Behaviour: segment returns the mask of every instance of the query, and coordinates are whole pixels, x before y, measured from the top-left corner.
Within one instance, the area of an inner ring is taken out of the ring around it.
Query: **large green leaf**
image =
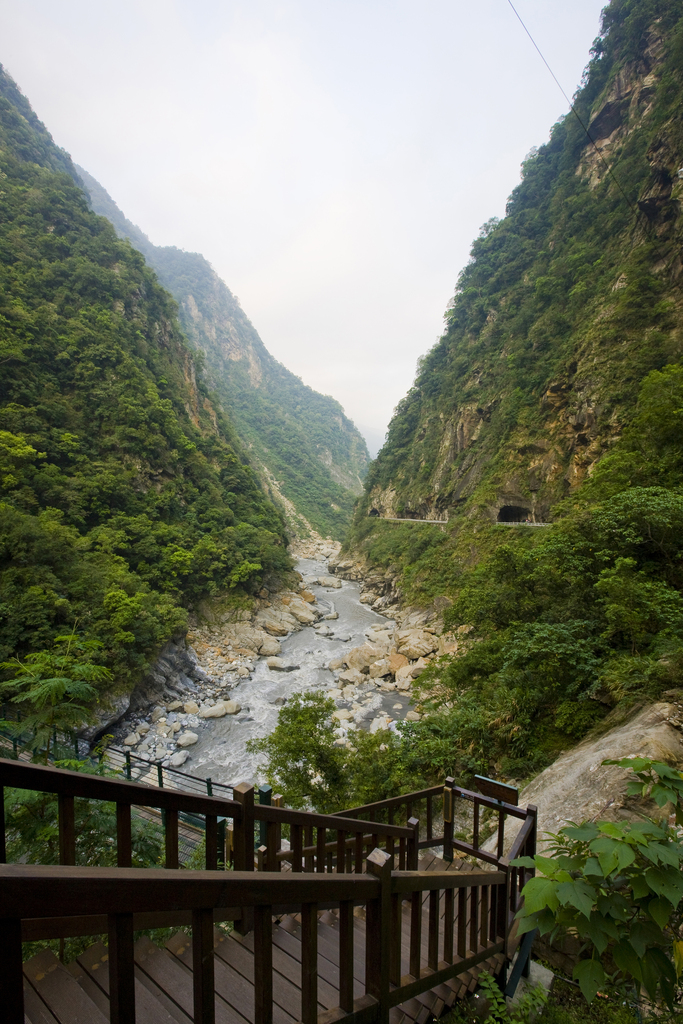
[[[591,911],[596,899],[596,893],[595,889],[582,879],[578,879],[570,882],[562,882],[557,885],[557,895],[560,903],[563,905],[569,904],[581,912],[586,918],[590,917]]]
[[[573,972],[573,976],[578,982],[585,999],[590,1003],[595,997],[600,988],[605,982],[605,973],[601,964],[595,960],[583,960],[576,965]]]
[[[646,870],[645,877],[652,891],[658,895],[666,897],[675,907],[683,897],[683,876],[673,867],[660,868],[652,867]]]
[[[640,982],[642,980],[641,965],[640,959],[629,942],[624,939],[613,947],[612,954],[617,967],[626,974],[631,976]]]
[[[523,892],[525,908],[529,914],[542,910],[547,907],[552,910],[556,910],[559,905],[556,889],[557,883],[550,879],[542,877],[531,878],[524,887]]]
[[[665,897],[659,896],[651,900],[647,905],[647,911],[656,923],[662,928],[666,926],[674,909],[671,903]]]

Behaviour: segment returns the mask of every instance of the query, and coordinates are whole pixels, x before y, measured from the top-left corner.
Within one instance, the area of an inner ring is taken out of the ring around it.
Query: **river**
[[[307,584],[322,609],[338,612],[338,619],[321,624],[330,628],[330,635],[324,636],[313,626],[307,626],[281,640],[281,658],[289,665],[297,665],[296,669],[285,672],[269,669],[264,658],[259,659],[250,678],[242,680],[229,695],[238,701],[242,709],[238,715],[206,720],[198,730],[198,741],[191,749],[191,756],[182,770],[202,778],[209,776],[216,782],[231,784],[243,781],[257,783],[265,781],[258,768],[260,756],[246,751],[247,740],[268,736],[275,728],[281,706],[293,692],[318,689],[329,690],[337,687],[334,677],[327,667],[330,661],[341,657],[351,648],[365,643],[374,626],[393,627],[393,622],[360,602],[359,584],[343,580],[341,589],[326,588],[316,584]],[[410,696],[403,692],[380,693],[375,687],[360,685],[354,702],[361,705],[363,718],[360,727],[367,727],[376,716],[385,713],[394,720],[403,719],[410,708]],[[301,558],[296,567],[304,577],[328,575],[327,562]],[[351,701],[340,698],[335,702],[339,708],[350,708]]]

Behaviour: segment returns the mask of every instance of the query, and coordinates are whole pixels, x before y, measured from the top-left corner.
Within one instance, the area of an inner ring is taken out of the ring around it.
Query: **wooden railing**
[[[0,998],[6,1024],[23,1024],[21,945],[26,936],[21,923],[48,914],[61,920],[82,913],[104,923],[109,939],[110,1017],[112,1024],[127,1024],[135,1019],[133,935],[141,923],[163,907],[192,918],[194,1021],[208,1024],[214,1021],[213,921],[233,918],[235,904],[247,905],[253,910],[255,1024],[271,1024],[273,1015],[272,960],[272,916],[292,911],[301,914],[301,991],[303,1024],[343,1021],[353,1024],[386,1024],[390,1008],[431,989],[504,950],[508,924],[506,906],[508,876],[503,872],[460,873],[391,872],[392,857],[377,849],[367,857],[367,872],[360,875],[304,873],[188,872],[181,887],[164,869],[112,869],[87,867],[0,865],[0,948]],[[318,1018],[317,913],[325,906],[339,912],[339,1006]],[[365,905],[365,994],[354,1000],[354,905]],[[423,892],[429,892],[429,923],[426,959],[421,936]],[[411,925],[406,943],[400,925],[402,903],[409,900]],[[401,975],[402,953],[408,953],[408,972]]]
[[[57,794],[59,807],[59,866],[6,864],[4,810],[0,825],[0,996],[7,1024],[23,1024],[21,940],[109,933],[111,1020],[117,1024],[134,1020],[133,931],[160,926],[192,925],[196,1022],[213,1022],[213,921],[232,920],[240,932],[254,931],[256,1012],[255,1024],[272,1024],[272,916],[292,911],[302,915],[302,1024],[387,1024],[389,1009],[464,972],[498,952],[510,956],[517,944],[513,920],[529,870],[510,866],[516,856],[535,853],[536,812],[455,786],[454,782],[329,816],[254,803],[254,787],[244,784],[233,787],[233,800],[0,759],[0,797],[6,787]],[[184,871],[182,886],[167,870],[131,868],[131,813],[133,807],[156,808],[164,813],[165,869],[178,867],[178,817],[185,812],[206,817],[206,871]],[[76,866],[75,799],[109,801],[116,805],[118,869]],[[317,911],[331,907],[339,916],[339,1007],[317,1018]],[[447,859],[455,849],[492,866],[483,871],[417,872],[418,850],[442,846]],[[365,905],[366,953],[365,995],[353,1000],[353,907]],[[231,822],[233,872],[218,871],[217,822],[222,818]],[[472,843],[453,837],[458,802],[472,811]],[[507,859],[502,855],[506,817],[523,820]],[[495,852],[483,848],[482,815],[487,810],[493,811]],[[256,821],[264,824],[260,837],[266,840],[254,855]],[[424,806],[425,836],[420,838],[420,820],[412,814]],[[427,937],[423,943],[423,903],[427,902]],[[282,840],[282,829],[289,830],[289,848]]]

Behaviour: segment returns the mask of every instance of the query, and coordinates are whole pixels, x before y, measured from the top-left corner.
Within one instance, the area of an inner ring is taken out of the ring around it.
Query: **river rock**
[[[268,634],[275,636],[285,636],[294,629],[297,629],[297,620],[285,610],[281,608],[276,609],[271,608],[260,610],[257,614],[257,622]]]
[[[189,754],[187,750],[181,750],[183,751],[178,751],[171,755],[169,762],[169,766],[176,768],[180,767],[187,761]]]
[[[175,700],[166,705],[166,712],[172,713],[178,710],[183,706],[181,702],[177,700]]]
[[[396,673],[395,677],[396,685],[399,690],[409,690],[413,680],[412,672],[414,667],[408,664],[401,667]]]
[[[141,723],[136,730],[140,736],[145,736],[150,730],[150,725],[147,723]]]
[[[409,710],[405,716],[405,720],[409,722],[415,722],[420,721],[422,716],[417,712],[413,710]]]
[[[183,709],[186,714],[197,714],[199,711],[199,705],[194,700],[190,700],[183,705]]]
[[[242,710],[241,705],[237,702],[233,700],[229,700],[224,702],[225,709],[227,715],[233,715],[238,713]]]
[[[329,588],[340,589],[342,586],[342,580],[334,576],[327,575],[318,577],[318,582],[320,586]]]
[[[389,653],[388,658],[392,674],[396,673],[400,668],[408,664],[408,659],[405,655],[396,653]]]
[[[330,661],[327,668],[331,671],[336,671],[343,668],[345,663],[343,659],[337,658]]]
[[[324,615],[323,616],[323,620],[328,621],[333,621],[339,619],[339,614],[337,611],[333,611]]]
[[[399,630],[395,635],[398,653],[403,655],[410,660],[414,660],[434,652],[438,646],[438,640],[433,634],[421,629],[410,629],[406,630]]]
[[[371,724],[369,730],[370,734],[374,734],[379,731],[387,729],[390,721],[386,716],[381,716],[374,719]]]
[[[224,702],[219,702],[219,703],[199,711],[198,717],[205,719],[222,717],[226,715],[226,710]]]
[[[338,680],[339,682],[357,685],[364,681],[364,677],[362,673],[355,669],[348,669],[344,672],[340,673]]]
[[[354,712],[348,709],[337,709],[332,713],[332,718],[336,719],[340,721],[348,721],[354,717]]]
[[[379,647],[368,643],[356,648],[352,648],[345,656],[345,661],[349,669],[355,669],[362,671],[369,668],[371,664],[382,658],[386,651]]]
[[[274,656],[279,656],[281,649],[280,642],[273,637],[268,635],[267,634],[260,648],[260,654],[265,657]]]
[[[188,731],[181,734],[177,740],[177,745],[182,748],[188,747],[197,743],[199,737],[195,732]]]
[[[133,746],[137,744],[140,740],[140,736],[136,733],[132,733],[124,737],[123,744],[127,746]]]
[[[302,589],[299,593],[300,597],[307,603],[315,603],[316,600],[315,595],[308,590]]]
[[[388,658],[384,657],[376,661],[369,666],[369,675],[371,679],[375,679],[388,676],[392,674],[391,664]]]
[[[165,716],[165,709],[157,706],[154,709],[151,714],[151,720],[152,724],[157,723],[161,718]]]

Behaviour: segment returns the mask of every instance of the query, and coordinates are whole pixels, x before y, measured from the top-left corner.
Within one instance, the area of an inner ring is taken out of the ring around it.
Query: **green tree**
[[[14,674],[14,678],[0,685],[0,692],[8,694],[10,702],[22,712],[20,722],[3,722],[19,736],[28,733],[27,746],[35,752],[40,751],[46,763],[50,756],[50,748],[55,730],[63,732],[80,727],[89,715],[88,704],[97,696],[97,686],[111,678],[111,671],[92,660],[102,646],[98,641],[81,638],[74,629],[71,634],[56,637],[52,650],[38,651],[28,655],[23,661],[16,658],[4,663],[0,667]]]

